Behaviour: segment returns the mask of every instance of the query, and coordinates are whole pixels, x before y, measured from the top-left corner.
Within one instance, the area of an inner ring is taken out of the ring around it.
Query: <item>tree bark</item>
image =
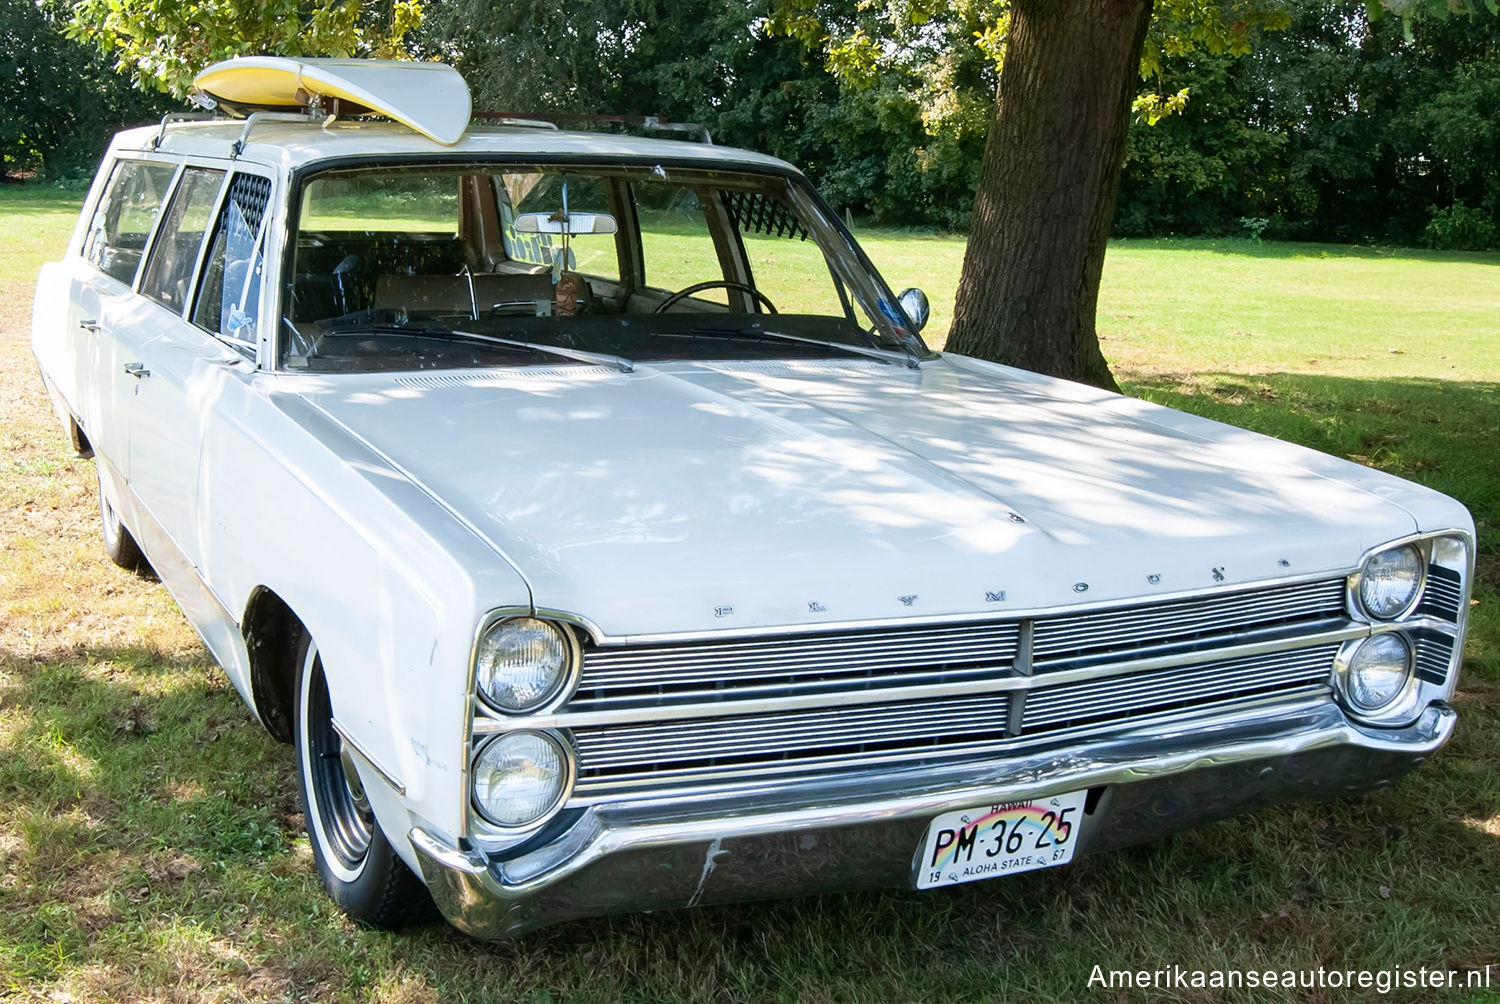
[[[972,228],[958,288],[954,319],[946,349],[1117,390],[1099,347],[1095,324],[1099,284],[1123,158],[1131,101],[1136,90],[1139,62],[1154,0],[1013,0],[1007,49],[978,186]]]

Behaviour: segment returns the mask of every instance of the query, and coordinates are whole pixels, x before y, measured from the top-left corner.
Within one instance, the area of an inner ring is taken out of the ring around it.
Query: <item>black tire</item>
[[[123,522],[114,503],[108,494],[103,476],[96,459],[96,472],[100,510],[101,530],[105,552],[112,562],[124,569],[138,573],[149,573],[150,568],[137,542]]]
[[[298,672],[294,736],[301,803],[315,865],[324,886],[340,910],[356,922],[372,928],[393,929],[433,919],[436,910],[424,884],[396,854],[370,809],[350,759],[334,727],[327,683],[315,643],[304,630],[297,646]]]

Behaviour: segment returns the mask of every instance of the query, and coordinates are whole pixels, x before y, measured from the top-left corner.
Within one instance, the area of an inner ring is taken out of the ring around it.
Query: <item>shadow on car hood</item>
[[[1414,531],[1414,518],[1396,502],[1405,483],[1368,469],[1248,432],[1063,381],[947,355],[916,370],[864,360],[642,364],[631,374],[575,365],[323,381],[305,396],[431,493],[491,542],[530,581],[536,606],[580,614],[611,636],[991,613],[1117,601],[1349,570],[1366,548]]]

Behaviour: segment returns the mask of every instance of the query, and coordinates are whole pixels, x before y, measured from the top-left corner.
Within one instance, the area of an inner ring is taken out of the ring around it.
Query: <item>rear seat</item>
[[[437,313],[467,313],[475,309],[481,316],[497,305],[553,300],[553,285],[549,274],[498,274],[482,273],[471,275],[380,275],[377,280],[373,305],[377,309],[399,309]]]

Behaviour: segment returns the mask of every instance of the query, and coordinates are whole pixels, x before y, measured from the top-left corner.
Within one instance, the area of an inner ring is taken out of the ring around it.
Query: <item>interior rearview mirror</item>
[[[558,234],[580,235],[589,234],[615,234],[618,228],[616,219],[612,215],[600,213],[575,213],[570,214],[556,213],[527,213],[516,216],[514,222],[515,230],[520,233]]]
[[[924,328],[928,320],[930,311],[928,298],[923,291],[917,288],[908,288],[898,295],[898,301],[904,313],[915,330],[919,332]]]

